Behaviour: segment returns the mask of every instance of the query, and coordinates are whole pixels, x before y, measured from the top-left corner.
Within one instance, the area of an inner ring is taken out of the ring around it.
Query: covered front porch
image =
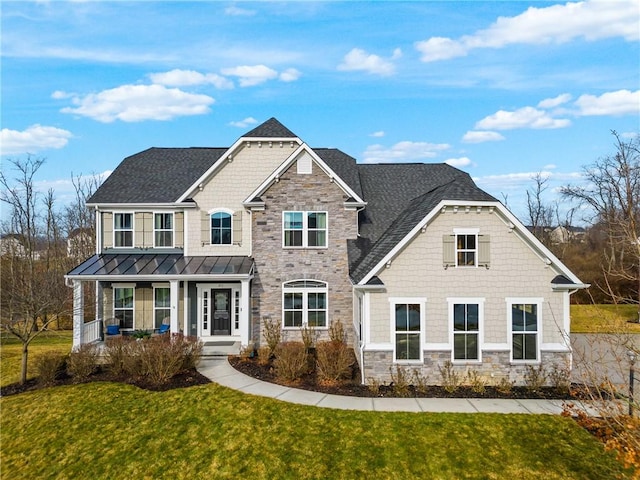
[[[253,261],[250,257],[232,256],[210,256],[188,257],[178,254],[123,253],[96,255],[88,259],[66,275],[67,285],[73,288],[73,347],[77,348],[83,344],[102,341],[111,333],[128,334],[138,331],[158,332],[167,330],[171,333],[179,333],[200,338],[205,346],[205,351],[226,352],[230,353],[249,343],[250,321],[250,291],[253,274]],[[95,314],[86,319],[85,306],[88,291],[95,294]],[[107,325],[117,326],[107,331]]]

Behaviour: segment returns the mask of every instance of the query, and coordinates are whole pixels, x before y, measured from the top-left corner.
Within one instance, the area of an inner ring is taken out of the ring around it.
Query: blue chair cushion
[[[110,335],[117,335],[121,332],[119,330],[119,325],[107,325],[107,334]]]
[[[159,333],[165,333],[169,331],[170,329],[170,325],[164,324],[162,324],[159,329]]]

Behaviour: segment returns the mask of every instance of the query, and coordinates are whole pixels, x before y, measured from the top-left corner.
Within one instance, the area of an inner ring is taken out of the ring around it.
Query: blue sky
[[[553,189],[563,184],[580,182],[581,167],[614,152],[612,130],[628,137],[640,131],[640,0],[594,2],[268,2],[183,2],[3,1],[1,5],[2,105],[2,169],[8,169],[7,158],[25,158],[27,153],[47,159],[36,180],[40,189],[54,188],[60,204],[70,200],[72,174],[108,174],[125,157],[150,147],[226,147],[262,121],[274,116],[313,147],[337,147],[362,162],[446,162],[469,173],[481,187],[503,201],[525,221],[525,191],[533,186],[531,176],[538,171],[549,177],[548,199],[554,198]]]

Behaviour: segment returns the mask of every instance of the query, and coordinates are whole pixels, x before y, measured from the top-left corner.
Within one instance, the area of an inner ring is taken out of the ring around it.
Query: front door
[[[212,289],[211,293],[213,302],[212,335],[231,335],[231,289]]]

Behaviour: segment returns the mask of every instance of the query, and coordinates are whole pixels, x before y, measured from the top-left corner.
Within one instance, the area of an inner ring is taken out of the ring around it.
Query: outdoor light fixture
[[[634,379],[635,373],[634,369],[635,363],[637,357],[637,353],[633,350],[628,350],[627,355],[629,359],[630,368],[629,373],[629,416],[633,418],[634,401],[635,403],[634,394]]]

